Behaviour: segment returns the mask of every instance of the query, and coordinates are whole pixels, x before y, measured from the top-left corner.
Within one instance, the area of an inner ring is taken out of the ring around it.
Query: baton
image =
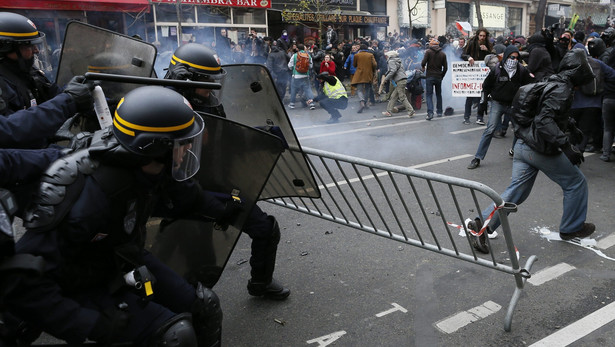
[[[221,84],[212,82],[203,82],[184,80],[180,80],[162,79],[146,77],[123,75],[100,73],[87,72],[83,75],[89,80],[96,80],[117,82],[139,84],[169,86],[180,88],[200,88],[217,90],[221,89]]]

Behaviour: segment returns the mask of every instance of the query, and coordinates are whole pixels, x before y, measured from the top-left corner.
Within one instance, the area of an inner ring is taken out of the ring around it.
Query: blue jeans
[[[602,115],[604,123],[603,137],[603,141],[602,150],[603,156],[610,157],[612,149],[612,145],[615,134],[615,99],[608,98],[603,100],[602,109]]]
[[[436,93],[436,100],[437,104],[436,107],[436,111],[438,115],[443,115],[442,100],[442,92],[441,88],[442,78],[434,77],[426,77],[426,93],[427,115],[433,115],[434,111],[433,102],[433,92],[434,86]]]
[[[479,103],[480,101],[480,97],[467,97],[465,103],[464,116],[464,120],[468,120],[470,119],[472,107],[474,103]],[[481,119],[478,116],[477,114],[477,119]]]
[[[496,129],[502,122],[502,117],[509,107],[498,102],[492,99],[489,116],[486,128],[483,133],[476,153],[474,157],[483,160],[484,160],[494,133]]]
[[[314,98],[314,96],[311,88],[310,83],[309,77],[301,78],[295,78],[291,78],[290,102],[291,104],[295,103],[297,93],[301,91],[303,92],[304,97],[306,101]]]
[[[530,193],[538,173],[540,170],[563,189],[563,211],[559,229],[560,233],[570,233],[580,231],[586,219],[588,200],[588,189],[586,180],[579,167],[573,165],[563,153],[556,155],[545,155],[534,151],[520,139],[515,144],[511,183],[501,195],[503,200],[519,205],[526,200]],[[496,213],[490,223],[491,230],[495,230],[500,225],[499,214]],[[483,221],[491,212],[494,206],[490,206],[482,212]]]

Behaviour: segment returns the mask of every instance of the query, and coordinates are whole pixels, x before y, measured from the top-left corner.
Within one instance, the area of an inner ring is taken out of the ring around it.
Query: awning
[[[43,1],[39,0],[0,0],[0,7],[7,9],[47,10],[61,10],[84,11],[104,11],[127,12],[140,12],[149,10],[149,0],[143,0],[61,0]]]

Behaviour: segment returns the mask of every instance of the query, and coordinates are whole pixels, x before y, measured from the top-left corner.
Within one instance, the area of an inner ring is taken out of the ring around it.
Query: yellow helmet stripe
[[[39,34],[38,30],[34,32],[28,33],[18,33],[4,32],[0,32],[0,35],[5,36],[24,37],[35,36]]]
[[[211,71],[220,71],[221,67],[220,66],[214,67],[210,67],[194,64],[178,58],[174,55],[172,57],[171,63],[176,64],[176,62],[180,63],[185,64],[194,68]]]
[[[120,117],[116,110],[114,120],[114,124],[117,124],[119,130],[131,136],[135,136],[134,131],[128,130],[130,129],[147,132],[172,132],[182,130],[187,128],[191,126],[194,122],[194,117],[192,117],[190,121],[180,125],[167,127],[158,127],[142,126],[128,122]],[[122,130],[121,127],[130,128]]]
[[[117,117],[117,113],[116,112],[116,116],[113,121],[115,127],[122,132],[130,136],[133,136],[134,138],[135,134],[134,131],[131,131],[123,127],[116,121]]]

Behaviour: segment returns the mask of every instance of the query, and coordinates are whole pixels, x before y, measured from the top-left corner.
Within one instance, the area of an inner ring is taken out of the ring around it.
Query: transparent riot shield
[[[320,198],[320,193],[313,175],[302,151],[298,140],[282,102],[279,97],[269,71],[262,65],[224,65],[227,74],[222,87],[222,100],[227,118],[248,125],[256,127],[267,127],[278,126],[290,149],[284,152],[275,167],[260,197],[262,199],[277,197],[305,197]]]
[[[73,21],[68,23],[65,35],[56,79],[56,83],[62,87],[75,75],[83,75],[87,72],[92,72],[127,75],[142,77],[150,77],[153,72],[153,68],[157,52],[155,46],[147,42],[105,29],[80,22]],[[116,105],[117,101],[129,91],[139,86],[138,85],[105,81],[101,83],[111,107]]]
[[[240,235],[240,231],[255,204],[284,148],[283,142],[277,137],[269,133],[219,117],[201,113],[206,127],[204,134],[201,158],[201,167],[195,178],[200,184],[202,188],[212,193],[219,200],[230,204],[237,196],[241,201],[241,209],[235,221],[227,227],[216,228],[212,220],[197,217],[178,220],[160,220],[152,222],[148,225],[148,234],[146,246],[150,251],[174,270],[192,283],[198,281],[211,288],[218,280]],[[199,215],[208,215],[204,211]]]

